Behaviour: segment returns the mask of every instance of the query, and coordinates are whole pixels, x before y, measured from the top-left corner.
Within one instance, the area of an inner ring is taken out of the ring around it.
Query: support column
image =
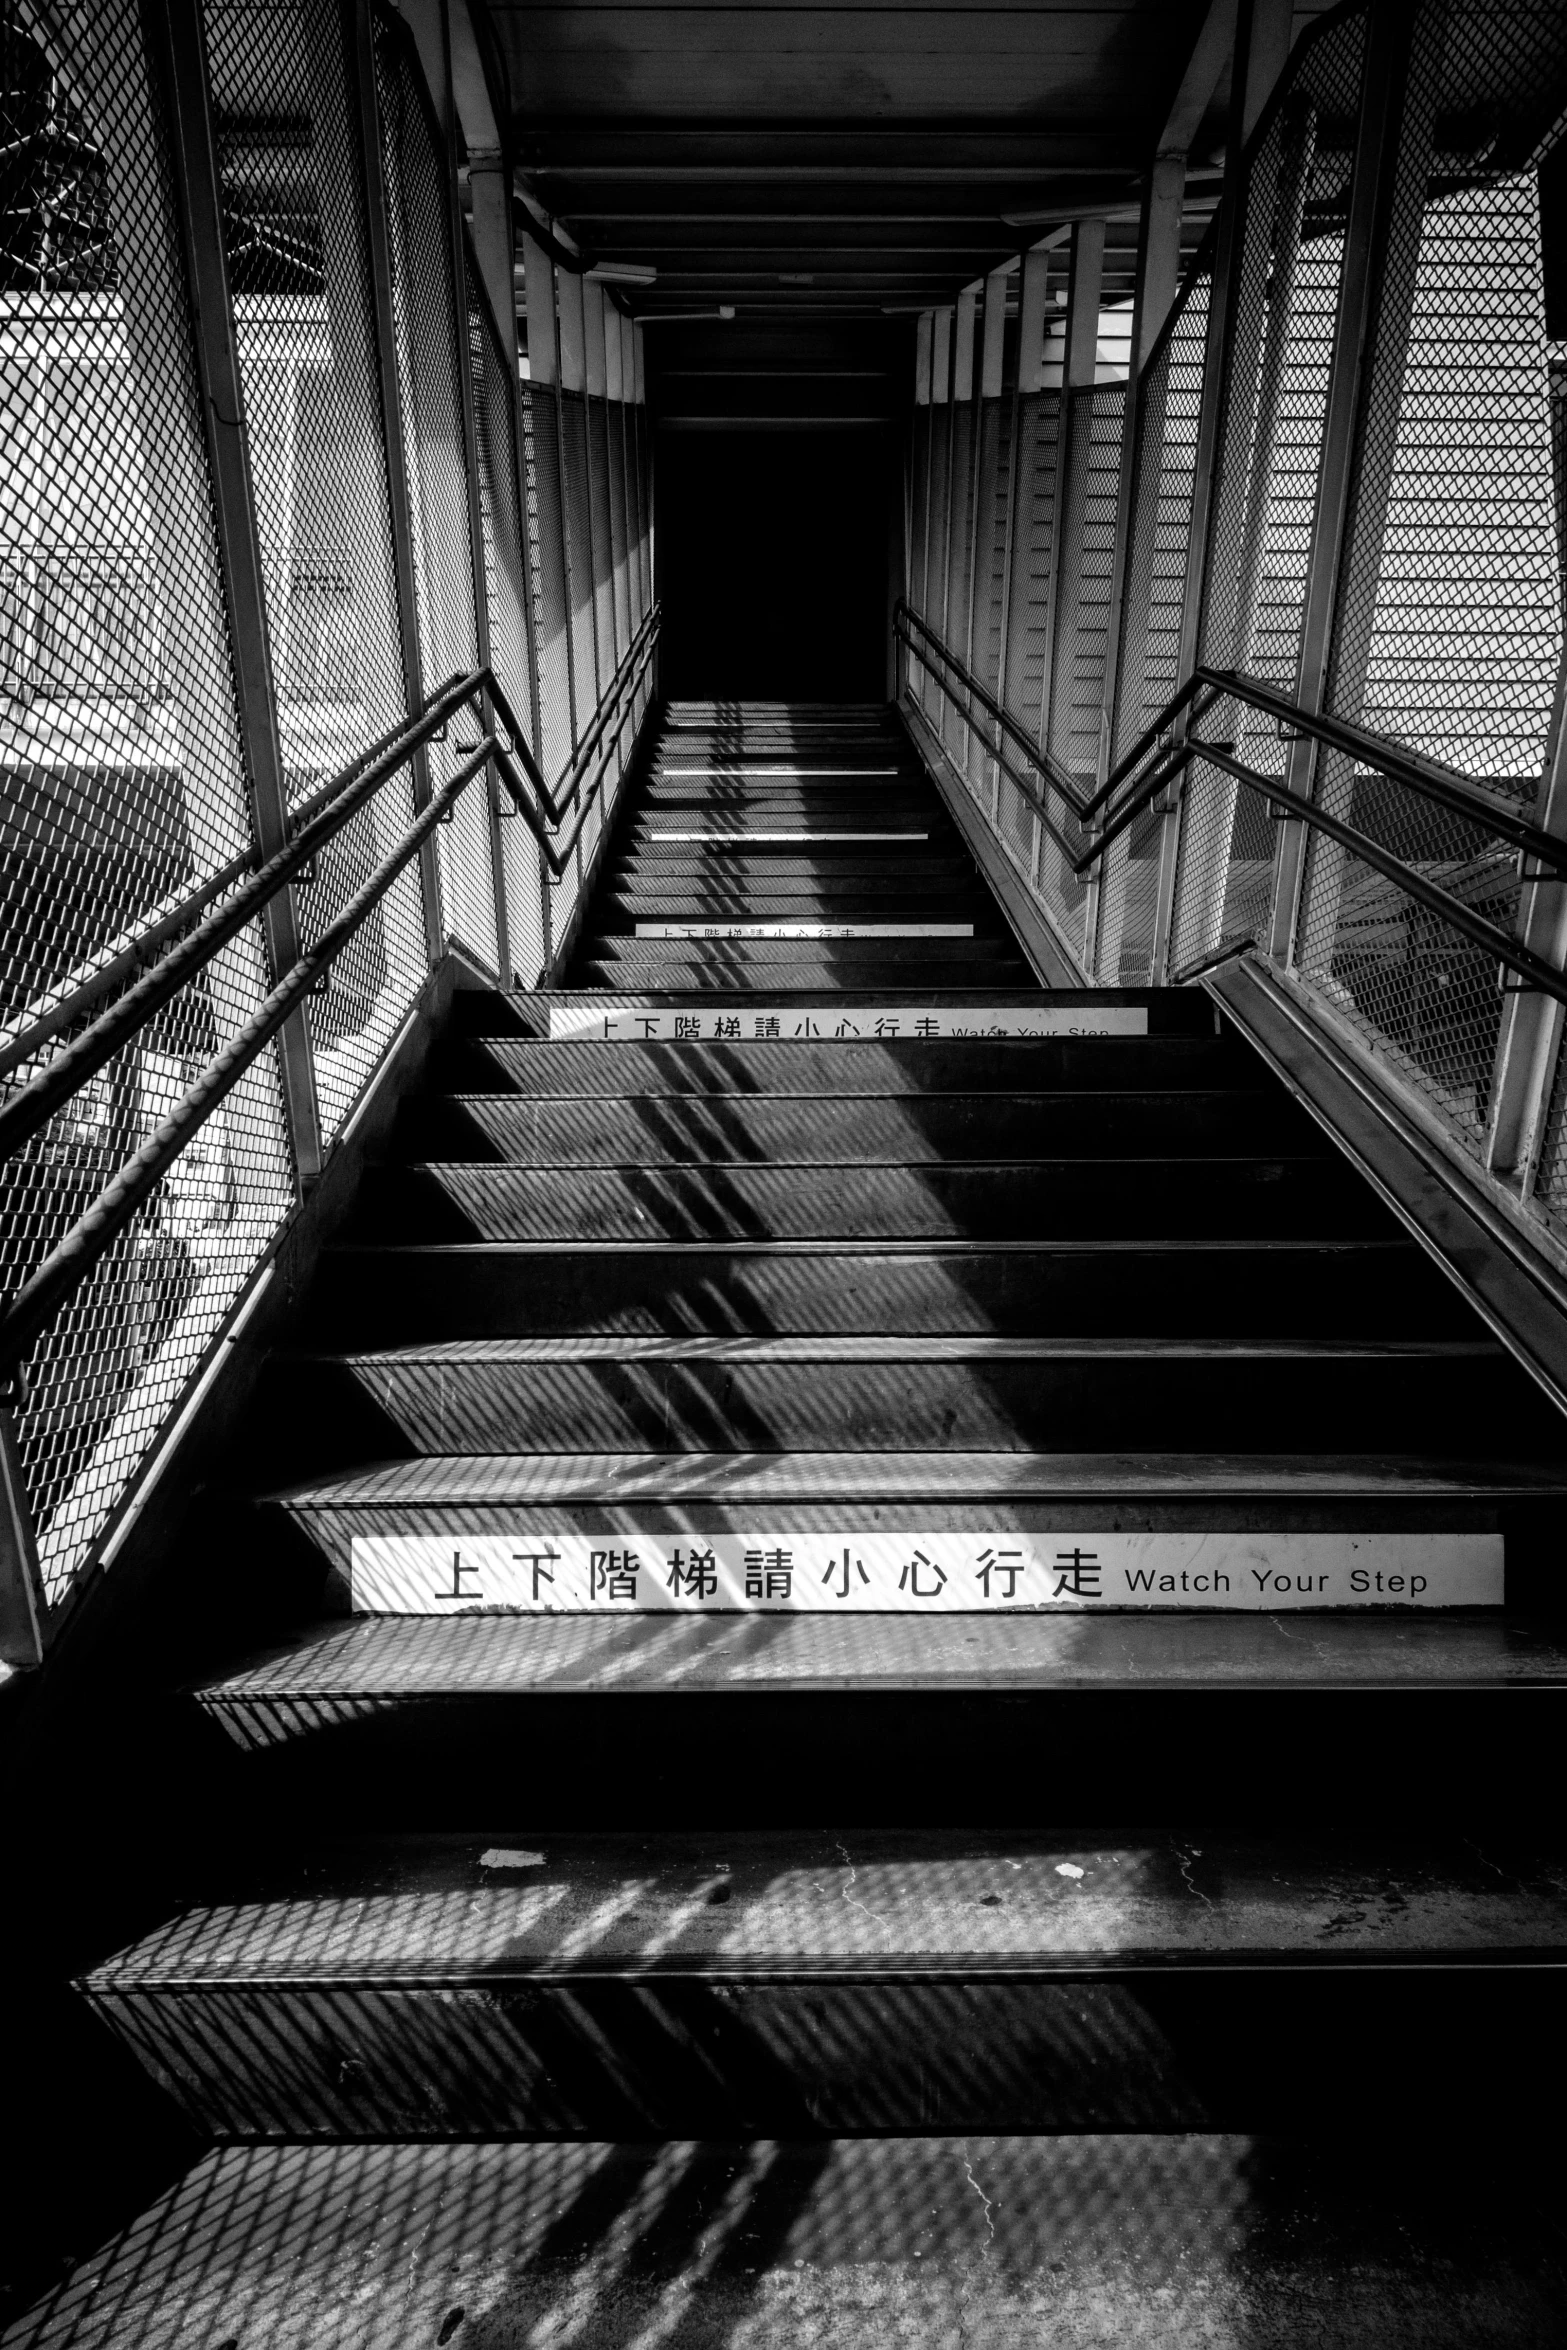
[[[418,713],[424,701],[405,437],[392,285],[391,240],[387,215],[382,136],[375,68],[370,0],[342,0],[341,15],[353,79],[375,345],[378,409],[385,459],[398,637],[407,712]],[[427,955],[432,964],[442,955],[444,938],[437,853],[433,840],[423,842],[418,861]],[[410,763],[412,802],[416,814],[429,805],[431,786],[427,751],[421,743]]]
[[[1369,27],[1311,543],[1307,561],[1296,699],[1309,712],[1323,709],[1341,583],[1348,568],[1369,552],[1363,544],[1369,515],[1356,480],[1356,460],[1377,367],[1404,363],[1407,327],[1393,354],[1386,350],[1387,308],[1398,309],[1399,288],[1384,285],[1393,222],[1400,207],[1415,199],[1423,204],[1431,125],[1412,141],[1405,136],[1415,0],[1384,0],[1371,13]],[[1304,826],[1286,822],[1279,827],[1268,953],[1279,962],[1293,961],[1301,904],[1306,846]],[[1285,778],[1291,790],[1310,798],[1316,779],[1317,747],[1304,736],[1292,744]]]
[[[574,656],[576,738],[579,742],[590,723],[601,691],[590,488],[587,418],[587,367],[583,280],[579,274],[563,269],[556,272],[556,296],[558,305],[562,434],[561,443],[563,506],[568,559]],[[579,464],[582,477],[582,529],[587,533],[587,546],[579,545],[571,491],[572,472]]]
[[[967,651],[972,603],[976,440],[975,371],[979,285],[972,285],[962,290],[955,309],[952,399],[949,412],[951,437],[945,601],[941,630],[943,641],[961,660]],[[952,703],[944,700],[941,735],[966,779],[969,728]]]
[[[146,22],[168,98],[166,117],[190,278],[196,364],[207,436],[220,564],[230,619],[236,703],[257,848],[263,862],[286,846],[290,824],[275,701],[261,562],[221,222],[221,195],[208,85],[205,36],[199,0],[149,0]],[[322,1145],[308,1024],[302,1007],[285,1024],[277,1039],[285,1110],[298,1187],[306,1191],[321,1173]],[[273,978],[280,978],[300,957],[300,943],[292,889],[274,896],[262,918]]]
[[[931,408],[929,449],[930,485],[924,553],[921,611],[928,625],[939,634],[944,620],[945,591],[945,550],[948,532],[951,445],[950,414],[953,308],[941,307],[932,314]],[[942,699],[927,669],[922,704],[927,718],[939,734]]]
[[[971,672],[980,676],[983,646],[988,641],[995,612],[997,558],[996,511],[999,471],[1005,313],[1011,270],[992,271],[984,280],[976,428],[975,484],[968,627],[963,656]],[[984,787],[987,767],[992,822],[999,816],[1000,768],[982,755],[979,782]],[[966,746],[966,760],[972,756],[972,744]]]
[[[1070,691],[1071,663],[1062,659],[1079,572],[1089,423],[1081,413],[1081,396],[1092,392],[1095,383],[1106,227],[1102,217],[1077,222],[1071,237],[1052,544],[1050,609],[1047,624],[1046,674],[1042,694],[1043,744],[1060,756],[1063,675]]]
[[[577,735],[577,690],[571,626],[570,562],[565,517],[560,352],[553,265],[538,242],[525,231],[518,239],[524,270],[524,296],[528,330],[530,410],[535,441],[535,486],[538,503],[542,632],[537,652],[541,675],[542,728],[539,757],[552,782],[569,760]],[[564,687],[564,711],[555,705],[561,683]],[[547,676],[551,690],[546,694],[543,681]]]

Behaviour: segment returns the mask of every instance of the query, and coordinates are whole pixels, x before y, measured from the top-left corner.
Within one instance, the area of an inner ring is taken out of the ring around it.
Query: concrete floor
[[[1541,2350],[1567,2342],[1567,2292],[1559,2183],[1525,2167],[1513,2186],[1503,2146],[1370,2144],[1348,2133],[1343,2151],[1227,2136],[844,2140],[792,2144],[271,2146],[223,2149],[3,2338],[15,2350],[403,2350],[426,2344],[470,2350],[903,2350],[1126,2350]]]

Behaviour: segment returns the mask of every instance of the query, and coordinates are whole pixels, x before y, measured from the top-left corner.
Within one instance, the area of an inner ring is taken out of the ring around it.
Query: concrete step
[[[336,1246],[325,1253],[312,1298],[312,1327],[332,1345],[593,1332],[634,1334],[868,1332],[1031,1336],[1049,1330],[1091,1336],[1380,1337],[1391,1327],[1407,1337],[1469,1337],[1473,1317],[1413,1243],[1402,1240],[1168,1242],[1154,1239],[1122,1244],[924,1244],[635,1242]]]
[[[629,1104],[623,1116],[606,1118],[610,1145],[599,1163],[583,1163],[579,1143],[562,1163],[553,1161],[535,1115],[513,1123],[481,1106],[478,1120],[512,1163],[505,1166],[445,1164],[375,1170],[357,1203],[356,1238],[411,1242],[710,1240],[1046,1241],[1067,1232],[1079,1243],[1125,1237],[1154,1221],[1163,1239],[1289,1237],[1299,1240],[1389,1236],[1397,1229],[1388,1210],[1344,1166],[1317,1158],[1067,1159],[1017,1164],[964,1163],[924,1147],[917,1165],[867,1163],[897,1149],[850,1121],[851,1149],[836,1164],[829,1153],[832,1128],[802,1140],[810,1162],[743,1163],[741,1138],[729,1135],[724,1158],[670,1164],[658,1138],[644,1154],[642,1120]],[[694,1158],[689,1117],[676,1117],[669,1151]],[[959,1147],[978,1152],[987,1140],[977,1120]]]
[[[857,990],[892,991],[906,986],[910,968],[930,959],[955,986],[992,987],[998,994],[1029,985],[1034,974],[1018,957],[1003,956],[997,941],[962,942],[969,951],[960,956],[920,956],[909,949],[939,950],[958,943],[946,940],[884,941],[674,941],[665,946],[623,939],[589,939],[572,971],[584,987],[596,983],[609,993],[660,988],[675,996],[694,996],[708,989],[724,995],[749,985],[773,1002],[780,987],[830,991],[848,975]]]
[[[969,900],[974,894],[974,874],[971,860],[819,848],[810,854],[669,847],[665,850],[642,846],[625,848],[601,876],[602,903],[611,904],[643,896],[716,897],[849,894],[863,898],[938,895]]]
[[[1245,1118],[1249,1096],[1217,1094],[1184,1096],[1182,1113],[1165,1120],[1168,1096],[1085,1088],[1052,1094],[978,1093],[788,1096],[677,1093],[559,1100],[529,1093],[453,1095],[432,1108],[432,1123],[451,1141],[443,1156],[494,1154],[514,1164],[680,1164],[711,1167],[772,1162],[946,1167],[976,1161],[1147,1167],[1151,1185],[1180,1168],[1221,1181],[1224,1168],[1311,1166],[1321,1174],[1324,1196],[1373,1198],[1342,1161],[1315,1146],[1318,1138],[1281,1096],[1257,1104],[1258,1124],[1273,1126],[1288,1156],[1263,1156],[1262,1139]],[[1154,1195],[1146,1186],[1138,1193],[1137,1224],[1146,1229],[1155,1213]],[[1203,1134],[1226,1133],[1235,1147],[1220,1155]],[[1188,1155],[1171,1155],[1174,1141],[1189,1143]],[[1161,1056],[1139,1052],[1144,1065]]]
[[[349,1382],[393,1424],[411,1452],[453,1454],[590,1449],[597,1451],[1036,1451],[1051,1444],[1089,1448],[1112,1426],[1124,1445],[1199,1446],[1217,1425],[1239,1446],[1350,1451],[1374,1424],[1382,1441],[1399,1448],[1528,1445],[1545,1455],[1558,1435],[1547,1403],[1492,1341],[1281,1344],[920,1339],[516,1339],[372,1350],[346,1357],[285,1358],[275,1377],[310,1419],[346,1429],[353,1425]]]
[[[593,967],[606,967],[603,985],[622,991],[653,985],[669,992],[694,983],[678,975],[684,967],[703,973],[706,984],[729,968],[739,974],[752,967],[775,969],[767,983],[797,990],[831,990],[836,982],[854,990],[909,989],[910,969],[940,971],[934,985],[979,991],[1032,987],[1035,975],[1009,940],[991,932],[967,938],[867,936],[829,939],[691,939],[658,944],[629,934],[595,929],[586,932],[579,964],[574,965],[574,986],[590,987]]]
[[[504,1087],[565,1117],[612,1104],[692,1103],[726,1127],[732,1117],[798,1118],[814,1106],[854,1100],[867,1113],[883,1102],[910,1105],[911,1120],[950,1101],[1025,1099],[1039,1111],[1038,1135],[1058,1154],[1155,1149],[1164,1137],[1197,1150],[1320,1146],[1319,1130],[1283,1093],[1223,1082],[1244,1075],[1225,1054],[1206,1056],[1207,1039],[1180,1040],[1115,1038],[1120,1061],[1077,1049],[1096,1040],[876,1042],[715,1042],[705,1033],[700,1043],[487,1038],[467,1061],[493,1081],[466,1091],[494,1095]],[[1191,1084],[1176,1083],[1182,1060],[1190,1063]],[[820,1014],[789,1013],[793,1023]],[[702,1014],[704,1033],[715,1015]]]
[[[494,1841],[536,1844],[538,1831],[794,1830],[813,1823],[969,1832],[1118,1818],[1204,1848],[1209,1839],[1388,1840],[1390,1847],[1430,1835],[1538,1838],[1546,1848],[1561,1834],[1556,1791],[1567,1688],[1567,1646],[1558,1605],[1553,1503],[1528,1527],[1522,1508],[1508,1513],[1508,1584],[1522,1592],[1505,1609],[1385,1613],[843,1614],[323,1616],[265,1654],[208,1676],[192,1698],[283,1818],[395,1834],[529,1820]]]
[[[1147,1833],[842,1831],[784,1834],[555,1835],[528,1822],[481,1833],[361,1840],[214,1872],[202,1899],[85,1977],[87,2000],[208,2135],[254,2139],[726,2131],[1193,2127],[1216,2116],[1256,2127],[1321,2123],[1336,2097],[1321,2077],[1345,2022],[1347,1974],[1366,2041],[1356,2087],[1374,2099],[1405,2087],[1397,2049],[1414,2010],[1461,2030],[1567,1956],[1567,1866],[1556,1852],[1440,1845],[1239,1843]],[[1205,2030],[1221,1987],[1248,2058],[1245,2073]],[[1281,1992],[1286,1969],[1292,2031],[1258,2036]],[[1450,2110],[1451,2083],[1426,2079],[1422,2110]]]
[[[1567,1487],[1567,1463],[1372,1454],[728,1452],[431,1455],[311,1477],[274,1498],[320,1551],[343,1595],[359,1612],[426,1615],[489,1609],[520,1614],[603,1613],[632,1626],[645,1614],[886,1612],[920,1617],[1196,1608],[1300,1611],[1502,1605],[1503,1515],[1558,1504]]]
[[[568,2318],[583,2345],[672,2340],[691,2350],[742,2342],[751,2350],[884,2350],[888,2342],[1090,2350],[1142,2341],[1187,2350],[1240,2341],[1293,2350],[1313,2339],[1343,2350],[1542,2350],[1560,2331],[1559,2235],[1539,2166],[1508,2158],[1504,2136],[1479,2167],[1461,2125],[1449,2120],[1417,2133],[1364,2103],[1320,2140],[1269,2142],[1206,2124],[1193,2131],[756,2140],[234,2146],[210,2154],[132,2229],[83,2266],[7,2338],[12,2350],[181,2350],[195,2340],[342,2350],[363,2344],[549,2342]]]

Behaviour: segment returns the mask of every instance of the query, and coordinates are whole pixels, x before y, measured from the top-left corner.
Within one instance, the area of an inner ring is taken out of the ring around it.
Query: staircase
[[[1441,1274],[1197,990],[1054,997],[1038,987],[935,791],[882,711],[676,706],[622,815],[562,992],[462,995],[440,1064],[327,1261],[251,1433],[268,1572],[311,1589],[313,1612],[285,1642],[206,1678],[194,1702],[240,1754],[249,1832],[202,1858],[184,1900],[85,1977],[83,1993],[212,2144],[182,2184],[5,2338],[20,2345],[777,2344],[1539,2345],[1565,2338],[1559,2219],[1523,2130],[1556,2092],[1567,1876],[1555,1804],[1566,1659],[1556,1587],[1567,1456],[1560,1420]]]

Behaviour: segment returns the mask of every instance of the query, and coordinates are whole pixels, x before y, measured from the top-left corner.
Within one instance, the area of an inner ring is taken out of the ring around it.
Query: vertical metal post
[[[46,1610],[34,1531],[19,1458],[14,1419],[16,1381],[0,1397],[0,1661],[17,1668],[38,1665],[43,1653]]]
[[[963,483],[959,479],[960,433],[960,404],[971,409],[973,394],[973,370],[977,297],[977,289],[971,286],[961,290],[953,314],[951,382],[948,415],[947,505],[943,555],[943,596],[940,632],[943,643],[952,647],[955,574],[962,558],[964,504],[969,502],[971,467],[965,456]],[[945,716],[952,706],[946,703],[938,731],[946,741]]]
[[[1369,24],[1311,542],[1307,561],[1296,699],[1308,712],[1322,709],[1351,506],[1355,452],[1361,429],[1399,171],[1399,152],[1406,103],[1416,0],[1373,0]],[[1278,962],[1291,958],[1304,866],[1304,827],[1289,821],[1279,826],[1268,952]],[[1315,777],[1316,742],[1304,737],[1292,746],[1285,779],[1291,789],[1309,798]]]
[[[1077,394],[1091,392],[1095,382],[1106,224],[1101,217],[1078,222],[1071,232],[1068,293],[1054,490],[1051,555],[1045,629],[1045,664],[1041,698],[1040,747],[1050,750],[1055,737],[1054,704],[1061,659],[1064,613],[1074,590],[1080,547],[1071,543],[1076,536],[1070,498],[1070,479],[1075,460]]]
[[[950,403],[953,309],[946,305],[933,312],[930,393],[929,472],[931,488],[927,503],[921,610],[927,624],[939,632],[940,626],[934,606],[934,587],[945,575],[944,561],[950,501]],[[934,689],[930,670],[926,669],[927,689],[921,696],[922,707],[939,732],[941,697]]]
[[[423,686],[406,453],[383,158],[382,128],[376,80],[370,0],[342,0],[342,16],[351,79],[357,91],[357,124],[373,309],[380,413],[385,459],[401,658],[407,711],[413,715],[423,708]],[[426,840],[418,855],[427,952],[432,964],[440,958],[445,943],[435,842]],[[420,744],[411,761],[412,796],[416,812],[429,804],[431,788],[427,750]]]
[[[1041,245],[1023,257],[1020,292],[1018,361],[1015,389],[1009,505],[1009,541],[1005,580],[1000,679],[996,696],[1004,705],[1023,665],[1030,602],[1020,567],[1026,567],[1033,553],[1031,528],[1021,527],[1020,504],[1028,496],[1031,521],[1033,464],[1039,423],[1037,410],[1030,421],[1022,403],[1027,398],[1042,398],[1045,319],[1051,251]],[[1026,462],[1023,444],[1025,421],[1033,422],[1027,437]]]
[[[263,861],[286,845],[290,824],[272,673],[261,560],[222,228],[221,194],[207,70],[205,35],[199,0],[147,0],[145,18],[149,47],[167,94],[167,118],[189,275],[197,368],[209,455],[220,563],[230,620],[236,700],[257,847]],[[306,1190],[321,1172],[322,1150],[311,1041],[305,1013],[292,1014],[278,1038],[284,1105],[298,1184]],[[296,908],[292,890],[275,895],[262,919],[274,978],[290,969],[301,953]]]
[[[458,175],[458,121],[452,87],[449,15],[444,5],[440,12],[439,87],[433,91],[444,136],[447,227],[456,343],[457,388],[463,438],[470,560],[477,649],[480,667],[489,668],[492,659],[491,628],[486,579],[486,553],[480,485],[476,404],[468,287],[468,254]],[[511,953],[498,780],[492,764],[486,768],[486,806],[498,969],[503,988],[511,989],[515,976]],[[487,692],[482,697],[482,722],[487,733],[493,725],[493,706]]]
[[[603,664],[598,640],[597,589],[594,539],[591,514],[592,500],[587,399],[586,341],[582,278],[561,270],[557,275],[562,425],[562,460],[563,488],[567,482],[564,393],[573,390],[581,400],[584,495],[588,508],[585,593],[592,678],[592,699],[585,705],[579,676],[576,714],[579,740],[589,725],[602,690]],[[563,496],[563,517],[569,556],[569,576],[573,600],[577,592],[578,561],[582,551],[575,546],[568,498]]]
[[[568,530],[565,510],[564,425],[561,402],[559,328],[553,265],[541,246],[525,231],[521,237],[527,310],[530,379],[537,399],[539,386],[548,393],[555,421],[555,543],[549,554],[559,557],[569,737],[573,749],[578,739],[577,694],[571,620],[571,580]],[[547,526],[541,485],[541,534]]]
[[[945,600],[941,633],[944,643],[959,653],[967,647],[972,588],[975,427],[975,367],[979,287],[972,285],[961,290],[954,313],[952,400],[950,409],[949,518]],[[945,702],[941,735],[950,748],[957,746],[958,762],[967,781],[968,727],[953,705]]]
[[[1513,1175],[1523,1198],[1529,1197],[1538,1173],[1564,1030],[1564,1007],[1537,990],[1515,990],[1506,995],[1494,1066],[1483,1163],[1496,1175]],[[1524,859],[1518,930],[1523,944],[1560,969],[1567,961],[1567,882],[1534,859]],[[1565,656],[1559,672],[1546,769],[1533,821],[1556,839],[1567,836],[1567,660]]]
[[[980,566],[982,550],[985,563],[986,631],[991,618],[990,601],[996,569],[995,513],[999,466],[999,429],[1003,371],[1005,309],[1010,270],[992,271],[984,281],[979,378],[976,401],[973,529],[971,535],[971,576],[967,636],[962,655],[971,674],[976,674],[977,615],[980,599]],[[982,757],[979,782],[983,785],[986,765],[990,766],[991,817],[994,824],[999,815],[1000,767]],[[972,753],[972,742],[965,740],[965,768]]]

